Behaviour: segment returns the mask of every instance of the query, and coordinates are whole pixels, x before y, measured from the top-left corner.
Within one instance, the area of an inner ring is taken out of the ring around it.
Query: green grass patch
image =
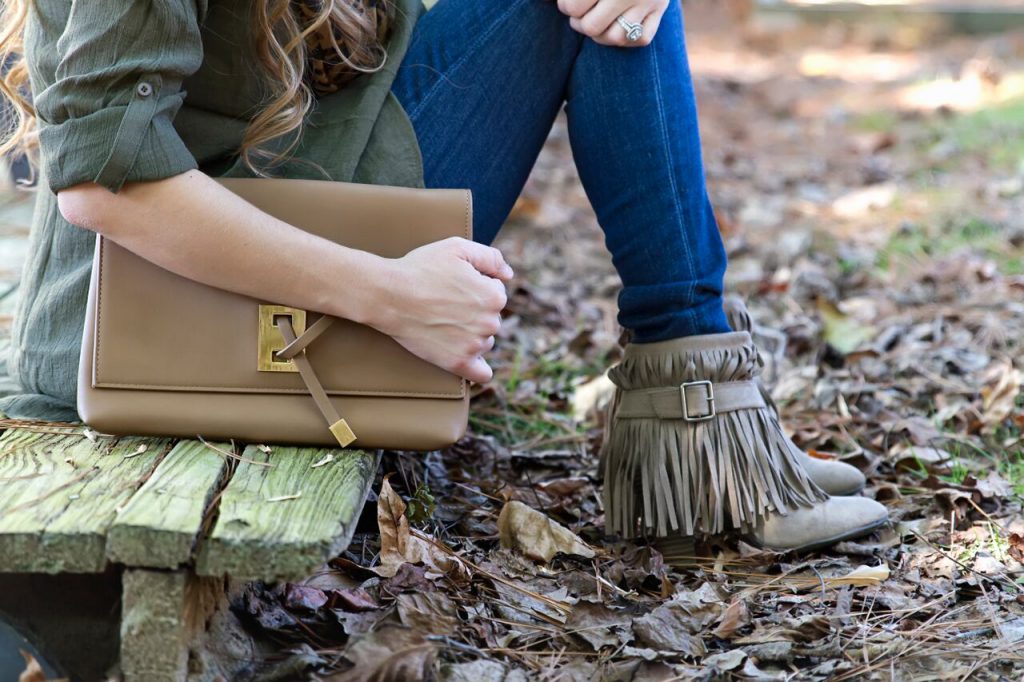
[[[856,118],[853,122],[853,127],[857,132],[876,133],[888,133],[894,131],[900,122],[900,117],[894,110],[878,110],[866,113]]]
[[[591,360],[583,360],[562,346],[558,346],[550,351],[537,356],[528,354],[519,348],[510,365],[497,371],[495,381],[501,382],[505,398],[487,399],[474,403],[470,417],[470,425],[477,434],[492,436],[506,446],[527,447],[534,444],[568,441],[585,436],[588,425],[577,423],[571,413],[571,399],[577,384],[600,375],[608,365],[604,354]]]
[[[1010,275],[1024,274],[1024,249],[1010,246],[1006,229],[1001,225],[980,218],[969,218],[940,220],[933,225],[908,224],[892,236],[886,246],[877,253],[876,266],[882,270],[889,271],[908,262],[920,261],[965,250],[969,250],[995,262],[1003,274]]]
[[[983,155],[991,166],[1007,170],[1020,170],[1024,161],[1024,96],[969,113],[956,116],[951,119],[934,124],[935,143],[949,138],[964,152]]]

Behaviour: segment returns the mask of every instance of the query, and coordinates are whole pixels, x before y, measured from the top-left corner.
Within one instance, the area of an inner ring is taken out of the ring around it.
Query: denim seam
[[[430,101],[441,85],[447,82],[447,75],[460,67],[480,46],[482,42],[489,38],[506,18],[528,0],[520,0],[508,7],[504,13],[498,17],[486,31],[482,32],[456,61],[443,71],[439,71],[442,77],[427,91],[413,111],[409,113],[409,119],[415,119],[426,104]]]
[[[656,51],[651,49],[656,86],[655,91],[659,119],[663,140],[668,140],[669,135],[667,123],[665,119],[664,100],[662,89],[662,80]],[[672,195],[679,229],[683,231],[683,212],[679,202],[679,191],[675,176],[674,161],[670,144],[665,143],[665,154],[669,167],[669,177],[671,185]],[[695,270],[692,253],[689,248],[684,248],[685,255],[691,279],[687,296],[689,301],[693,301],[696,289],[696,283],[693,279]],[[692,306],[686,313],[691,320],[691,326],[695,328],[697,324],[695,311]],[[684,233],[682,241],[687,241]]]

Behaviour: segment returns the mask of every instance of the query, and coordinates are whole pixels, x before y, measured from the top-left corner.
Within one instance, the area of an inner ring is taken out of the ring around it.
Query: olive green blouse
[[[22,392],[0,397],[0,412],[12,417],[78,421],[75,405],[79,351],[96,234],[65,222],[57,207],[56,191],[91,180],[116,193],[125,182],[163,179],[195,168],[214,176],[253,176],[236,154],[245,126],[268,96],[255,58],[255,31],[249,14],[254,0],[33,0],[24,40],[30,83],[39,123],[40,175],[29,248],[14,318],[8,370]],[[296,150],[287,162],[272,169],[275,176],[423,187],[422,158],[410,120],[390,89],[417,19],[425,10],[419,0],[396,0],[397,15],[388,45],[388,60],[382,70],[361,76],[340,91],[318,99],[303,128]],[[281,139],[275,148],[282,149],[289,139]]]

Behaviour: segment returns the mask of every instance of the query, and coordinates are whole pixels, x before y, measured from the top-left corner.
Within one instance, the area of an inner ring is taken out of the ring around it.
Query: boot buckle
[[[714,390],[712,382],[707,380],[682,383],[679,387],[682,405],[682,417],[685,421],[692,422],[706,421],[715,418],[717,414],[715,404]],[[710,411],[706,414],[691,415],[688,405],[687,389],[694,387],[702,387],[705,392],[705,399]]]

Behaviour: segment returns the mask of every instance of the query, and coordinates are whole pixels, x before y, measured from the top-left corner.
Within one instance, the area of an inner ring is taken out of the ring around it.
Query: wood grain
[[[100,572],[106,564],[105,546],[107,532],[116,517],[118,508],[125,504],[146,480],[173,444],[169,439],[135,438],[97,438],[95,443],[81,435],[43,434],[24,429],[9,429],[0,438],[0,572]]]
[[[201,575],[229,574],[235,578],[292,579],[304,576],[347,546],[375,473],[379,458],[377,453],[355,450],[276,447],[269,454],[252,445],[242,453],[245,458],[274,465],[267,467],[241,461],[221,497],[218,519],[210,537],[201,543],[196,572]],[[329,455],[334,459],[323,466],[312,467]]]
[[[106,549],[108,559],[134,567],[175,568],[189,561],[207,510],[222,478],[227,470],[226,457],[199,440],[179,441],[164,458],[151,476],[126,504],[111,526]],[[215,447],[231,452],[231,445],[211,443]]]

